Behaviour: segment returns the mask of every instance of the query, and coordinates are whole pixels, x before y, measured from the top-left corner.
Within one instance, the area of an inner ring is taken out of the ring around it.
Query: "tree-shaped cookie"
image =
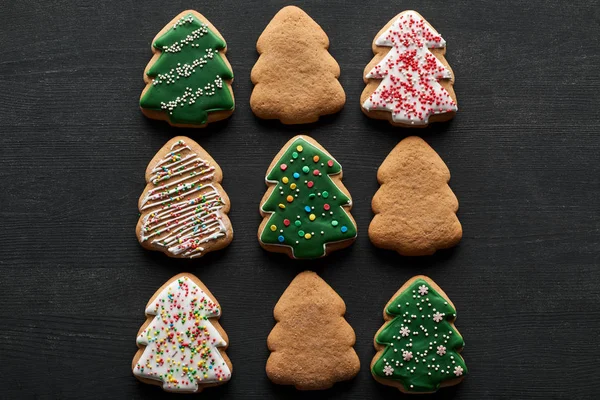
[[[191,139],[184,137],[176,137],[165,144],[148,165],[146,172],[146,186],[139,200],[138,206],[141,214],[136,229],[138,239],[142,246],[151,250],[161,251],[171,257],[182,258],[192,258],[201,256],[208,252],[226,247],[233,239],[233,230],[227,214],[230,208],[229,198],[221,186],[222,172],[219,166],[206,151]]]
[[[222,36],[208,20],[196,11],[188,10],[178,15],[157,34],[152,43],[153,57],[145,69],[144,78],[146,85],[140,99],[141,110],[148,118],[165,120],[174,126],[187,127],[205,127],[207,123],[225,119],[233,113],[234,103],[232,87],[233,73],[230,65],[225,56],[226,44]]]
[[[454,77],[452,71],[445,58],[446,42],[438,33],[421,15],[414,11],[404,11],[392,19],[375,37],[372,46],[375,56],[364,70],[364,79],[366,86],[360,98],[363,112],[374,119],[388,119],[392,125],[408,127],[423,127],[432,122],[445,121],[453,118],[457,110],[457,100],[453,89]]]
[[[354,350],[355,336],[353,329],[344,318],[346,308],[343,300],[331,287],[314,272],[306,271],[296,276],[279,300],[274,309],[274,317],[277,322],[267,339],[268,347],[271,352],[266,365],[267,375],[275,384],[292,385],[301,390],[310,390],[327,389],[337,382],[351,379],[359,372],[360,364],[357,354]]]
[[[349,246],[356,239],[356,225],[349,211],[352,205],[350,195],[342,183],[342,167],[326,150],[313,139],[307,136],[296,136],[289,141],[275,157],[268,170],[266,182],[269,187],[261,202],[260,209],[263,220],[259,228],[258,235],[261,246],[269,251],[286,253],[291,257],[300,259],[322,257],[335,250]]]
[[[221,312],[219,304],[199,279],[192,274],[182,273],[169,280],[155,293],[148,303],[145,311],[147,319],[138,333],[137,344],[139,348],[132,361],[133,374],[143,382],[162,386],[163,390],[183,393],[200,392],[206,387],[223,384],[231,378],[232,365],[225,352],[228,345],[227,335],[218,322]]]
[[[400,142],[390,153],[379,168],[377,178],[381,186],[374,196],[372,202],[372,208],[375,215],[369,227],[369,237],[374,245],[381,248],[395,250],[402,255],[413,256],[433,254],[436,250],[448,248],[457,244],[462,236],[462,227],[456,215],[458,208],[458,200],[448,185],[450,173],[445,164],[435,151],[423,140],[417,137],[408,137]]]
[[[468,372],[460,352],[464,346],[463,338],[454,325],[456,317],[455,307],[438,285],[426,276],[415,276],[405,283],[385,306],[384,313],[385,324],[376,333],[374,343],[377,352],[371,363],[371,371],[374,378],[382,384],[393,386],[406,393],[426,393],[435,392],[438,388],[458,384]]]
[[[326,34],[314,20],[298,7],[288,5],[278,12],[265,29],[257,41],[257,50],[260,56],[251,73],[251,79],[255,86],[250,99],[250,105],[255,115],[264,119],[278,119],[285,124],[298,124],[316,122],[321,115],[333,114],[341,110],[345,102],[345,93],[339,81],[340,69],[338,64],[328,51],[329,40]]]

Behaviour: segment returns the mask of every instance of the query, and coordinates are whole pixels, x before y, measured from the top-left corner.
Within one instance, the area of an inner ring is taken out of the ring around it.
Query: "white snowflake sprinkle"
[[[437,354],[441,356],[443,356],[446,352],[446,347],[442,345],[441,345],[437,347]]]
[[[410,330],[406,327],[402,327],[399,332],[403,337],[405,337],[409,336],[410,332]]]
[[[403,359],[406,361],[410,361],[413,357],[413,353],[405,350],[404,352],[403,350]]]
[[[443,314],[439,312],[436,312],[433,316],[433,320],[437,323],[439,323],[443,318]]]
[[[460,366],[456,366],[454,370],[454,373],[457,377],[463,375],[463,371],[464,371],[462,367]]]
[[[419,294],[423,296],[427,294],[428,294],[428,287],[425,285],[421,285],[419,288]]]
[[[386,365],[383,369],[384,374],[387,376],[389,376],[393,374],[394,368],[389,365]]]

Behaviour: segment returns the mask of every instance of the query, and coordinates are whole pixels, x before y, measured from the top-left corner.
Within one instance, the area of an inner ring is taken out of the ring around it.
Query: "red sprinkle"
[[[311,188],[314,186],[314,182],[313,181],[309,181],[307,184],[308,187]]]
[[[333,164],[333,160],[329,160],[327,163],[327,164],[329,167],[333,167],[334,163]]]
[[[284,219],[283,223],[286,227],[290,225],[290,220],[288,219]]]
[[[283,162],[280,166],[281,170],[285,171],[287,169],[287,165],[284,163]]]
[[[318,169],[316,169],[313,171],[313,175],[318,176],[320,173]]]
[[[330,209],[330,205],[328,204],[324,204],[323,208],[326,210],[329,210]]]

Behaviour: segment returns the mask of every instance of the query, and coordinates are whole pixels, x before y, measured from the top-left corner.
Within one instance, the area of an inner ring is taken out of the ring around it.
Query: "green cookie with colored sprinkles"
[[[385,324],[376,333],[374,343],[377,352],[371,363],[371,372],[375,380],[385,385],[393,386],[405,393],[432,393],[443,387],[455,385],[461,382],[468,372],[464,361],[460,353],[464,346],[463,338],[454,325],[456,314],[455,307],[440,287],[428,277],[420,275],[412,278],[403,285],[386,305],[384,311]]]
[[[145,70],[144,77],[146,84],[140,98],[140,106],[143,114],[152,119],[164,120],[173,126],[184,127],[204,127],[209,123],[224,119],[231,115],[235,105],[232,87],[233,75],[232,69],[225,55],[227,48],[226,42],[217,30],[206,18],[196,11],[188,10],[179,14],[160,31],[152,41],[152,50],[154,55]]]
[[[284,253],[295,259],[312,259],[325,256],[332,251],[347,247],[355,241],[357,232],[356,223],[349,212],[352,206],[350,194],[342,183],[342,167],[318,142],[307,136],[296,136],[289,141],[275,157],[268,169],[266,179],[268,189],[260,203],[260,212],[263,218],[258,231],[258,236],[261,246],[268,251]]]

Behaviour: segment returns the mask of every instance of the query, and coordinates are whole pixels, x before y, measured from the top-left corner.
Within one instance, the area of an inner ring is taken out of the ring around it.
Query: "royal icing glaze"
[[[207,112],[230,110],[234,108],[233,98],[227,85],[224,81],[233,79],[233,73],[222,57],[219,51],[225,49],[226,43],[192,13],[181,18],[163,35],[153,42],[154,48],[161,52],[160,56],[145,72],[153,80],[139,102],[142,108],[166,112],[171,123],[202,125],[207,122]]]
[[[268,185],[276,185],[270,196],[261,206],[262,212],[271,214],[260,236],[261,243],[291,247],[294,258],[316,258],[326,255],[326,244],[356,238],[356,226],[344,208],[351,206],[351,200],[336,184],[329,176],[341,173],[341,165],[332,157],[300,136],[291,144],[265,178]]]
[[[141,242],[149,241],[155,246],[175,256],[192,258],[203,255],[205,249],[202,245],[226,236],[227,231],[221,210],[225,203],[217,188],[213,183],[215,167],[199,157],[182,139],[171,146],[171,151],[154,166],[150,182],[155,186],[147,192],[139,205],[142,216]]]
[[[177,392],[197,392],[200,385],[228,381],[231,377],[231,371],[218,349],[228,345],[211,322],[211,318],[218,318],[221,314],[220,307],[195,283],[185,275],[173,281],[155,297],[145,311],[146,315],[155,317],[137,338],[137,344],[145,347],[133,370],[134,374],[142,378],[161,381],[165,390]]]
[[[378,88],[363,102],[363,107],[368,111],[382,110],[391,112],[393,122],[415,125],[427,125],[431,115],[457,111],[457,105],[445,88],[440,85],[439,80],[452,78],[452,72],[428,50],[432,48],[445,48],[446,41],[417,13],[410,11],[399,16],[384,33],[377,38],[375,44],[391,48],[384,58],[366,75],[366,79],[381,79]]]
[[[387,323],[375,337],[376,343],[386,347],[372,367],[372,373],[382,380],[390,380],[398,382],[409,392],[432,392],[437,390],[442,382],[467,375],[467,369],[464,361],[459,352],[464,346],[464,341],[453,325],[456,315],[454,308],[425,280],[420,278],[415,280],[389,304],[385,311],[393,319]]]

